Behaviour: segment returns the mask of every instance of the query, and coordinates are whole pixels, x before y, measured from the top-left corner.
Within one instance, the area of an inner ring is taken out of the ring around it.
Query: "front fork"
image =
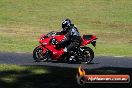
[[[42,54],[44,54],[48,51],[47,50],[44,46],[40,44],[39,46],[42,50]]]

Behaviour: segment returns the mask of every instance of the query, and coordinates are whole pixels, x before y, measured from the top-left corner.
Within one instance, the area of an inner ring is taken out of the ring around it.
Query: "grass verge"
[[[115,0],[82,0],[84,1],[76,0],[66,0],[68,1],[62,0],[50,0],[52,1],[44,0],[13,0],[14,1],[6,0],[0,0],[0,51],[7,52],[32,52],[33,48],[38,45],[38,40],[37,40],[41,34],[54,30],[56,31],[61,28],[61,21],[65,18],[70,18],[75,24],[79,30],[81,34],[92,34],[97,35],[98,39],[97,44],[98,46],[96,54],[101,55],[99,54],[110,55],[132,56],[132,46],[131,48],[132,40],[132,18],[131,20],[132,13],[131,9],[132,7],[132,1],[128,0],[119,0],[121,1]]]

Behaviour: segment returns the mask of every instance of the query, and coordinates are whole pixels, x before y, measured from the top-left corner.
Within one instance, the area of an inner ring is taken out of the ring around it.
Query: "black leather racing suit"
[[[80,46],[81,42],[82,42],[80,34],[77,29],[74,25],[73,23],[69,28],[68,30],[69,30],[65,35],[63,40],[62,41],[58,43],[58,45],[65,46],[66,46],[65,49],[67,49],[63,51],[65,52],[69,52],[69,51],[74,49]]]

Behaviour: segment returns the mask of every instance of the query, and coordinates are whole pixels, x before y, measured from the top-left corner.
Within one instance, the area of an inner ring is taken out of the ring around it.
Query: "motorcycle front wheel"
[[[42,50],[38,45],[33,51],[33,57],[35,62],[46,61],[48,60],[48,56],[47,58],[48,53],[47,52],[43,54],[42,51]]]

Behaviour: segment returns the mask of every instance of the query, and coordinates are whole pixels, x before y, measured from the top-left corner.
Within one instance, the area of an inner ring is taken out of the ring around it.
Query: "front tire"
[[[35,62],[46,61],[49,59],[45,57],[46,53],[45,54],[45,55],[42,54],[42,50],[38,45],[33,51],[33,57]]]

